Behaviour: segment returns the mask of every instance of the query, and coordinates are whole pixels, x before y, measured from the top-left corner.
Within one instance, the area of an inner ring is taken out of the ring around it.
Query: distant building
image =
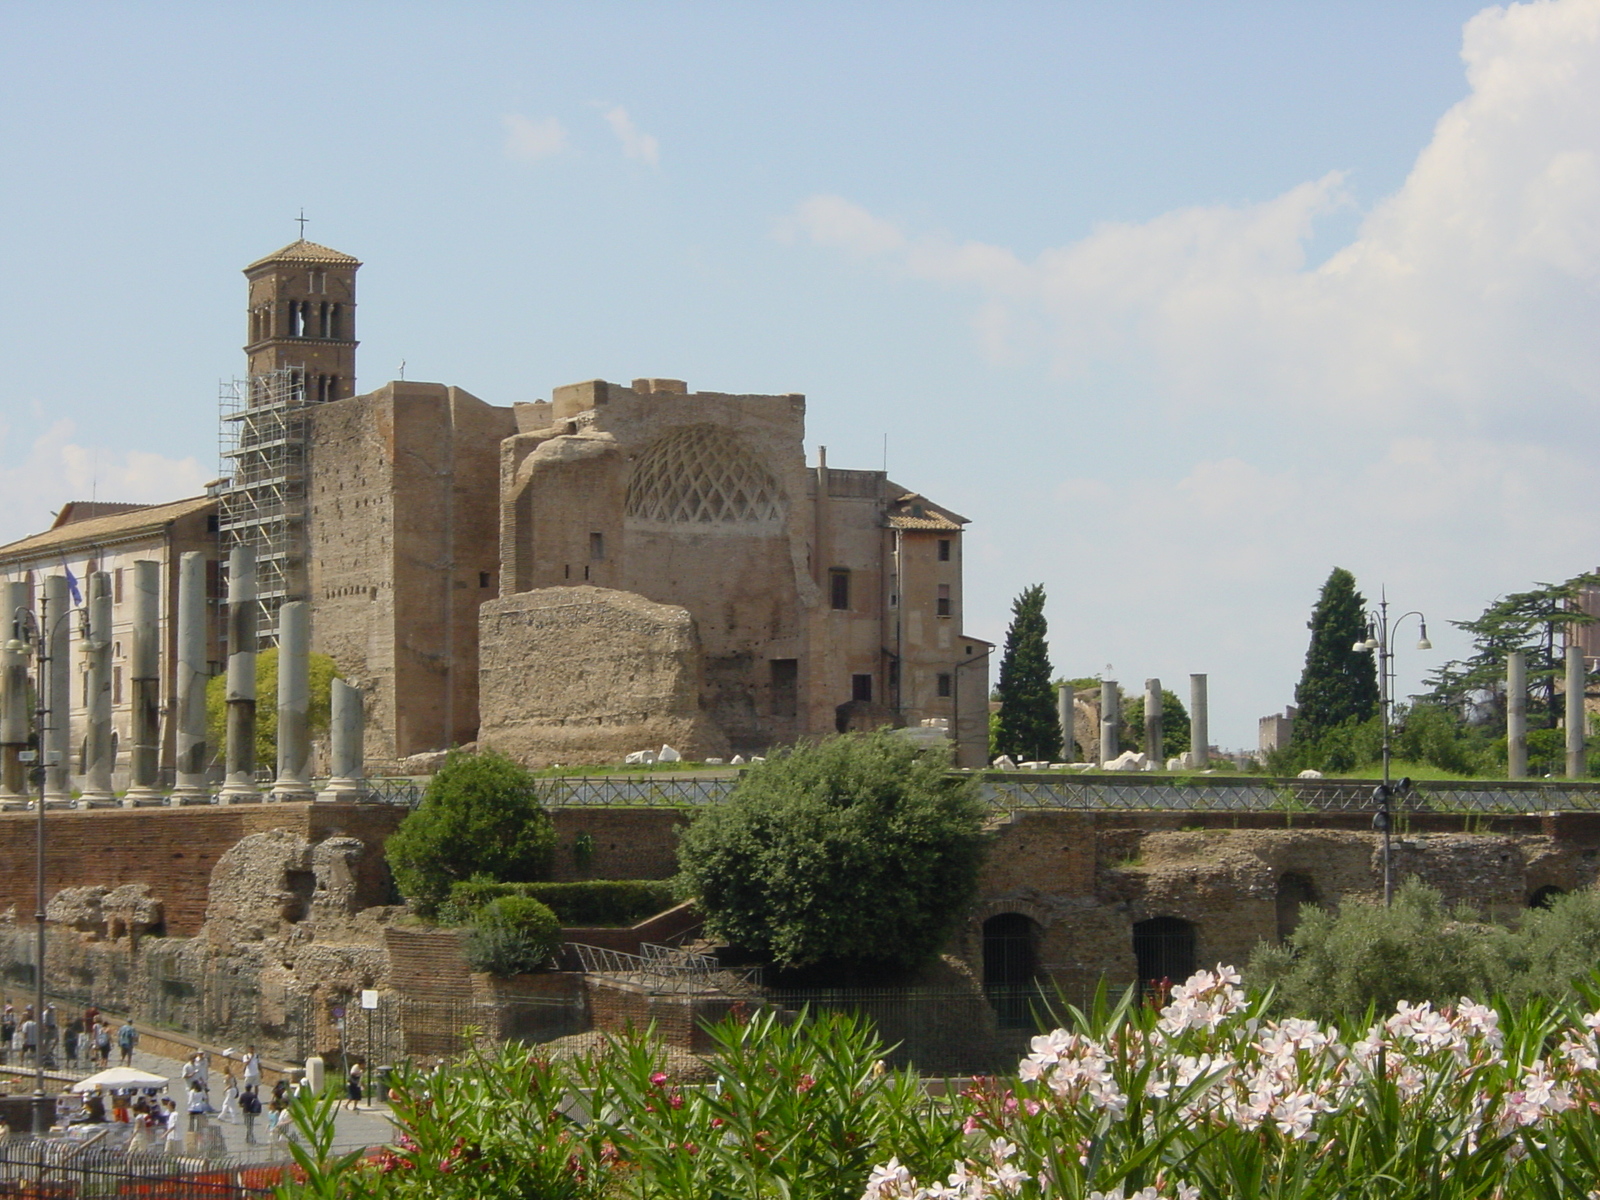
[[[1294,721],[1297,715],[1297,709],[1293,706],[1287,706],[1283,713],[1263,717],[1259,719],[1259,735],[1258,745],[1259,753],[1263,756],[1274,751],[1287,747],[1292,739]]]
[[[217,560],[217,500],[207,495],[156,505],[74,501],[64,506],[49,531],[0,547],[0,575],[30,585],[31,602],[36,608],[43,577],[70,574],[85,599],[90,575],[99,570],[110,574],[113,605],[111,679],[113,726],[113,777],[119,787],[126,785],[133,693],[128,672],[131,651],[132,563],[143,559],[161,563],[161,769],[172,769],[176,731],[170,717],[176,679],[176,601],[179,561],[183,552],[201,551],[207,558],[206,580],[212,621],[208,636],[213,670],[219,670],[223,658],[215,606],[222,592]],[[82,772],[87,713],[86,702],[87,678],[75,655],[70,710],[73,749],[70,768],[74,775]],[[76,651],[77,620],[70,618]]]

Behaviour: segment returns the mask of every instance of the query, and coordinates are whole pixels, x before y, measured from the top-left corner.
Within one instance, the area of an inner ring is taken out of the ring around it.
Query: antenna
[[[399,381],[405,381],[405,376],[406,360],[402,359],[398,367],[399,375]]]
[[[883,464],[883,472],[887,475],[888,445],[888,435],[886,431],[883,436],[883,454],[882,458]]]

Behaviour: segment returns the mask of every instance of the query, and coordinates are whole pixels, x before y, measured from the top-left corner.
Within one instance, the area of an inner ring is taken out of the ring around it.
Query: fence
[[[145,1200],[252,1200],[274,1196],[275,1186],[284,1179],[285,1168],[279,1165],[248,1164],[229,1159],[171,1158],[156,1152],[123,1152],[86,1148],[66,1138],[25,1139],[0,1143],[0,1196],[45,1200],[74,1200],[92,1197],[139,1197]]]
[[[1278,812],[1371,812],[1376,808],[1374,780],[1314,780],[1243,777],[1136,775],[1120,778],[987,773],[980,778],[980,795],[993,809],[1009,812],[1028,810]],[[1454,782],[1432,781],[1415,784],[1410,792],[1391,801],[1395,811],[1447,813],[1540,813],[1554,811],[1600,812],[1600,782],[1556,781]],[[664,776],[565,777],[539,781],[535,792],[541,802],[549,807],[701,807],[726,801],[738,779]],[[414,806],[420,801],[421,787],[409,781],[377,781],[370,800]]]
[[[722,967],[715,958],[669,946],[641,943],[639,955],[579,943],[567,943],[567,949],[574,952],[584,973],[612,977],[661,993],[688,993],[714,990],[733,993],[753,993],[760,983],[760,969],[732,970]]]

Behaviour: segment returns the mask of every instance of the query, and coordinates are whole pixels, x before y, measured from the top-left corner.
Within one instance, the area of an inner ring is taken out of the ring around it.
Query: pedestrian
[[[197,1078],[191,1078],[188,1082],[186,1137],[184,1141],[185,1153],[197,1153],[200,1147],[202,1135],[206,1125],[206,1115],[211,1108],[205,1092]]]
[[[111,1035],[107,1024],[103,1022],[98,1022],[95,1027],[93,1050],[102,1071],[108,1067],[111,1048]]]
[[[286,1077],[280,1076],[273,1086],[272,1093],[272,1098],[274,1102],[286,1103],[289,1095],[290,1085]]]
[[[243,1073],[242,1082],[243,1086],[259,1088],[262,1082],[261,1061],[255,1046],[247,1046],[243,1064]]]
[[[25,1066],[37,1065],[38,1033],[38,1026],[33,1017],[32,1007],[26,1007],[23,1012],[23,1018],[18,1026],[15,1038],[21,1064]]]
[[[185,1065],[182,1070],[183,1079],[190,1082],[198,1081],[200,1087],[203,1092],[209,1093],[209,1083],[207,1057],[204,1052],[197,1051]]]
[[[286,1141],[290,1121],[286,1099],[274,1098],[269,1105],[268,1118],[268,1132],[267,1143],[270,1149],[276,1150],[283,1147]]]
[[[245,1145],[256,1145],[257,1141],[254,1132],[255,1124],[262,1111],[262,1104],[256,1084],[247,1084],[239,1098],[239,1107],[243,1120],[245,1132]]]
[[[223,1092],[222,1103],[218,1114],[220,1121],[230,1124],[238,1124],[242,1118],[242,1112],[239,1102],[240,1095],[238,1085],[233,1075],[231,1065],[224,1067]]]
[[[64,1034],[64,1053],[68,1068],[74,1070],[78,1067],[81,1039],[81,1033],[76,1018],[68,1026]]]
[[[16,1032],[18,1021],[14,1006],[8,1002],[0,1013],[0,1066],[8,1062]]]
[[[120,1065],[132,1068],[134,1049],[139,1040],[139,1036],[130,1016],[117,1031],[117,1040],[120,1053]]]
[[[48,1068],[55,1068],[55,1056],[59,1035],[59,1026],[55,1005],[47,1003],[43,1010],[40,1033],[40,1046],[44,1064]]]
[[[347,1076],[346,1087],[346,1108],[351,1111],[359,1111],[363,1094],[362,1084],[363,1080],[362,1064],[358,1060],[351,1065]]]

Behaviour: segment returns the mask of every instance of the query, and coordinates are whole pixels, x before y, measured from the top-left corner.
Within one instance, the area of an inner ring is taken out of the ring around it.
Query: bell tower
[[[252,380],[286,369],[297,373],[307,405],[342,399],[355,395],[355,275],[361,264],[356,258],[302,238],[244,268],[248,282],[247,373]]]

